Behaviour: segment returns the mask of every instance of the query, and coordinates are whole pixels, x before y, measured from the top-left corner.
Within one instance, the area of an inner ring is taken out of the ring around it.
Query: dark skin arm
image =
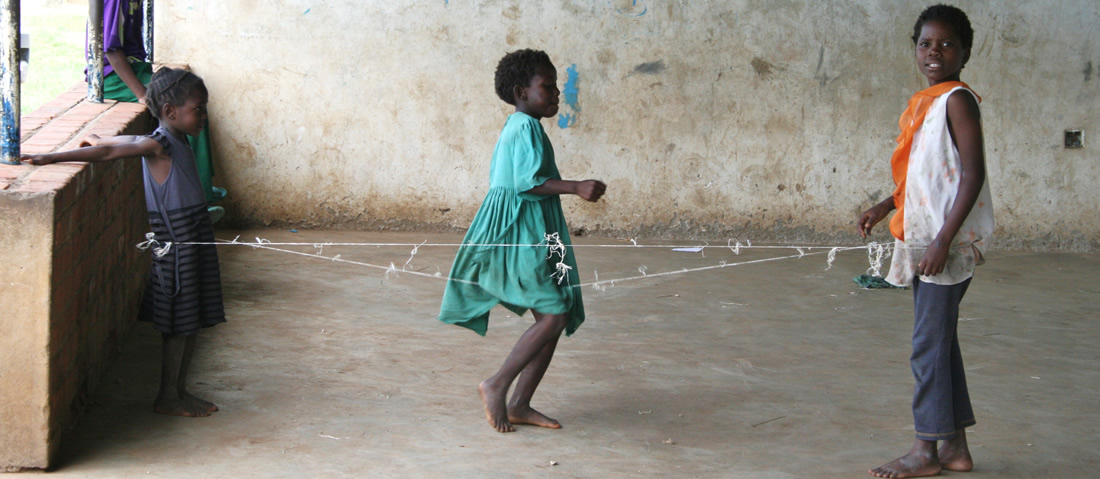
[[[134,72],[122,50],[114,50],[105,53],[105,56],[115,72],[137,98],[140,103],[144,104],[145,101],[146,89]]]
[[[870,234],[873,227],[888,216],[896,208],[893,196],[889,196],[884,200],[861,214],[857,222],[857,228],[858,232],[862,238],[866,238],[868,234]]]
[[[548,179],[543,184],[526,191],[528,193],[546,195],[574,194],[588,201],[593,202],[598,201],[603,194],[606,188],[605,184],[597,180],[592,180],[574,181],[566,180]]]
[[[148,164],[154,179],[159,182],[164,182],[171,170],[171,158],[157,141],[147,137],[137,136],[122,136],[106,138],[90,135],[87,139],[83,140],[80,148],[61,152],[42,154],[22,154],[20,160],[21,162],[34,165],[43,165],[62,162],[92,162],[111,161],[123,158],[137,158],[144,157],[149,159]]]

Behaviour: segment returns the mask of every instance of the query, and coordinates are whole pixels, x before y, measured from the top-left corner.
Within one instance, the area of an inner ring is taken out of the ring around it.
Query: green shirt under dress
[[[439,320],[469,328],[481,335],[486,334],[490,309],[499,304],[520,316],[530,309],[547,314],[569,314],[565,333],[570,336],[585,319],[580,289],[579,276],[566,222],[558,195],[539,195],[526,192],[550,179],[560,179],[550,141],[538,120],[524,113],[517,112],[509,116],[494,151],[490,168],[490,188],[456,255],[443,298]],[[555,232],[566,247],[564,260],[550,254],[545,235]],[[570,268],[560,284],[555,277],[559,260]],[[503,244],[542,245],[538,246],[490,246]]]

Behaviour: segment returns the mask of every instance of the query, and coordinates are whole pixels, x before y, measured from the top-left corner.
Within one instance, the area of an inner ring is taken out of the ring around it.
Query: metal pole
[[[103,85],[104,52],[103,25],[103,0],[89,0],[89,6],[87,68],[87,75],[88,87],[87,102],[102,103],[104,98]]]
[[[144,36],[144,47],[146,51],[146,61],[151,64],[154,63],[154,23],[153,0],[144,0],[143,4],[144,14],[143,34]]]
[[[0,96],[2,96],[3,112],[0,118],[0,156],[0,162],[8,164],[18,164],[20,156],[20,75],[19,64],[20,42],[20,0],[5,0],[0,6],[0,21],[3,31],[0,40],[0,49],[3,57],[0,68]]]

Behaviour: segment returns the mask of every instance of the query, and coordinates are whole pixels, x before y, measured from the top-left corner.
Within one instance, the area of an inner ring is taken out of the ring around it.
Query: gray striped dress
[[[169,335],[195,335],[200,328],[213,326],[225,321],[217,253],[214,245],[178,244],[182,242],[214,242],[213,230],[192,151],[188,144],[178,139],[162,126],[149,136],[158,142],[172,158],[171,170],[164,183],[158,183],[151,174],[145,159],[142,160],[146,203],[150,225],[156,240],[162,244],[173,243],[167,254],[159,257],[153,255],[153,265],[147,284],[140,315],[140,320],[152,322],[155,329]]]

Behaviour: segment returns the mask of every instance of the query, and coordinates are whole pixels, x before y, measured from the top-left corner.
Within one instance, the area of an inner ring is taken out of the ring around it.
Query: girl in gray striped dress
[[[140,319],[151,322],[162,333],[163,345],[161,387],[153,408],[158,413],[191,417],[208,416],[218,408],[213,404],[186,391],[185,382],[199,330],[225,321],[217,253],[213,244],[214,236],[194,157],[184,135],[197,135],[206,120],[207,89],[199,77],[185,70],[162,68],[154,74],[148,87],[145,103],[161,124],[151,135],[102,138],[92,135],[83,141],[80,149],[41,155],[23,155],[21,161],[33,164],[45,164],[70,161],[107,161],[123,158],[142,158],[146,205],[155,239],[161,244],[173,243],[163,255],[155,255],[142,305]]]

